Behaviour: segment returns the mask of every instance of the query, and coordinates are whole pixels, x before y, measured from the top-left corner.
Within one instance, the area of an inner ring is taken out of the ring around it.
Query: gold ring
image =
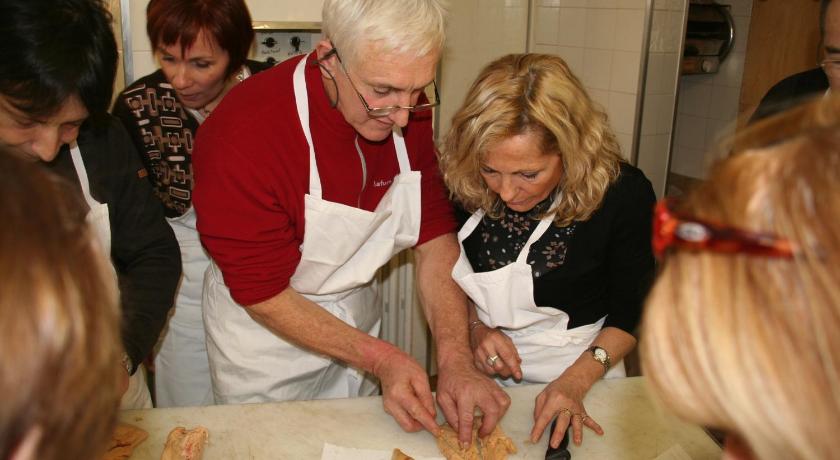
[[[494,355],[487,358],[487,362],[490,367],[494,367],[495,362],[498,360],[499,356],[498,355]]]
[[[576,414],[579,415],[581,418],[581,423],[584,423],[590,417],[586,414]]]
[[[563,413],[567,414],[571,418],[573,414],[572,413],[568,408],[561,408],[558,413],[558,415]]]

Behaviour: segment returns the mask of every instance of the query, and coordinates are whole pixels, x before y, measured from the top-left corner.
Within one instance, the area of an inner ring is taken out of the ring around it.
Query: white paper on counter
[[[362,449],[332,445],[328,443],[324,443],[321,460],[391,460],[394,451],[387,451]],[[402,451],[407,455],[411,456],[416,460],[446,460],[442,457],[414,457],[410,452]]]
[[[667,450],[655,458],[654,460],[692,460],[691,456],[678,444],[675,444]]]

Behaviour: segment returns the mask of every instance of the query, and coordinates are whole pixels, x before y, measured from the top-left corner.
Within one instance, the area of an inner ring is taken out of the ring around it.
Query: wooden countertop
[[[168,431],[177,426],[191,427],[201,424],[210,430],[210,442],[204,456],[205,460],[272,459],[319,459],[325,442],[344,447],[390,451],[398,447],[408,455],[429,457],[440,456],[433,436],[426,432],[406,433],[383,410],[380,397],[200,407],[122,411],[119,420],[141,427],[149,432],[149,438],[135,450],[132,460],[159,459]],[[699,428],[685,424],[655,408],[647,394],[643,377],[599,381],[591,390],[585,401],[587,411],[606,431],[602,438],[586,429],[582,446],[569,448],[574,459],[655,459],[664,453],[663,459],[689,458],[694,459],[720,459],[720,447]],[[533,401],[544,385],[528,385],[506,389],[513,403],[501,423],[503,429],[516,443],[519,452],[512,459],[544,459],[547,442],[546,434],[536,445],[527,442],[532,423]]]

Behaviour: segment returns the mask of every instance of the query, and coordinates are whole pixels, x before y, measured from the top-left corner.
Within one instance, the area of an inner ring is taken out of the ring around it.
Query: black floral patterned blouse
[[[610,186],[599,209],[586,221],[576,221],[565,227],[550,226],[540,239],[533,244],[526,259],[533,271],[535,305],[561,309],[570,315],[569,328],[590,324],[607,315],[605,326],[613,326],[632,333],[639,321],[642,305],[654,273],[654,260],[650,244],[652,216],[655,197],[651,184],[639,169],[622,163],[620,177]],[[514,262],[539,222],[535,217],[552,204],[547,199],[528,212],[517,212],[506,208],[500,218],[494,219],[485,216],[474,231],[464,240],[464,248],[475,272],[495,270]],[[462,226],[470,215],[459,208],[458,217]]]

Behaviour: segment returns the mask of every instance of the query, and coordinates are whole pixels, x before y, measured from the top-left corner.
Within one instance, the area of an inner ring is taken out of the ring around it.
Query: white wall
[[[446,31],[447,40],[441,65],[441,77],[440,86],[441,98],[440,117],[437,135],[438,139],[447,132],[453,115],[462,104],[469,87],[482,68],[494,59],[507,54],[525,52],[527,45],[528,15],[528,0],[459,0],[450,2],[450,13]]]
[[[720,139],[734,134],[738,110],[746,48],[753,0],[720,0],[719,3],[731,5],[731,11],[735,26],[735,43],[731,52],[723,62],[718,73],[709,75],[688,75],[681,77],[674,145],[671,162],[671,172],[694,178],[703,178],[711,158],[706,154],[715,148]]]
[[[672,137],[672,129],[675,110],[677,82],[679,75],[682,50],[680,46],[684,26],[688,0],[654,0],[650,37],[640,142],[639,146],[638,165],[651,181],[658,196],[664,195],[668,171],[668,160]]]
[[[643,44],[646,0],[537,0],[532,15],[532,51],[559,55],[568,63],[572,70],[583,83],[591,97],[604,108],[620,144],[624,157],[630,159],[636,118],[640,66]]]
[[[320,22],[323,0],[308,0],[304,1],[282,0],[245,0],[254,21]],[[145,10],[150,0],[130,0],[131,26],[131,55],[133,63],[132,81],[155,71],[157,67],[146,32]]]

